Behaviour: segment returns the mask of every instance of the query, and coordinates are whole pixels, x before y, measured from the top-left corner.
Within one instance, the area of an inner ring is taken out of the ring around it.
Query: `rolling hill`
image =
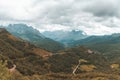
[[[48,61],[48,64],[50,64],[50,68],[49,69],[54,73],[46,75],[46,77],[47,79],[58,80],[58,79],[63,80],[111,80],[109,79],[114,80],[119,80],[120,78],[120,77],[118,77],[119,72],[120,70],[119,66],[120,64],[118,62],[114,62],[110,61],[100,53],[92,50],[94,52],[90,53],[89,52],[90,49],[82,46],[80,47],[76,47],[64,50],[55,55],[50,56],[47,61]],[[76,75],[73,74],[73,72],[77,66],[78,66],[78,67],[75,73]]]
[[[76,46],[83,45],[92,49],[98,51],[102,53],[110,59],[116,58],[120,56],[119,51],[120,53],[120,46],[119,48],[120,44],[120,34],[118,33],[115,34],[102,36],[92,36],[85,39],[76,41],[71,44],[74,46]]]

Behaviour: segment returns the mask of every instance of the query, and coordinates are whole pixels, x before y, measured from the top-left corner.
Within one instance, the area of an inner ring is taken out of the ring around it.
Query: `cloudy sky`
[[[0,24],[5,25],[6,25],[10,23],[25,23],[33,26],[41,31],[48,30],[46,31],[52,30],[50,31],[59,30],[71,30],[73,29],[82,30],[88,34],[89,35],[101,35],[115,33],[119,33],[120,31],[120,0],[0,0]]]

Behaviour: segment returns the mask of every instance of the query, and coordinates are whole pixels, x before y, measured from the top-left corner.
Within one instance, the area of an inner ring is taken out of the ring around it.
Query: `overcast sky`
[[[4,24],[15,23],[25,23],[33,26],[41,31],[48,30],[54,31],[55,30],[71,30],[73,29],[82,30],[88,34],[89,35],[101,35],[115,33],[119,33],[120,31],[120,0],[0,0],[0,24]]]

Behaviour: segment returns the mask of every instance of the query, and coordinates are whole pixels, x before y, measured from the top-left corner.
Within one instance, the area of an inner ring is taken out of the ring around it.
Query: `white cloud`
[[[119,33],[120,31],[120,24],[119,26],[120,21],[120,17],[119,0],[67,0],[69,1],[61,0],[0,0],[0,22],[1,24],[18,23],[25,23],[31,25],[32,25],[41,31],[48,30],[54,31],[55,30],[65,30],[78,29],[82,30],[88,34],[89,35],[101,35],[115,33]]]
[[[65,26],[57,24],[51,24],[47,25],[42,25],[42,27],[38,28],[36,28],[42,32],[45,31],[49,31],[62,30],[66,31],[70,30],[70,27],[69,26]]]
[[[111,27],[113,28],[105,26],[98,23],[94,24],[96,23],[92,23],[88,25],[93,26],[95,27],[87,27],[87,28],[84,26],[80,26],[80,29],[84,31],[86,32],[84,33],[87,33],[89,35],[103,35],[115,33],[119,33],[120,31],[120,27]]]

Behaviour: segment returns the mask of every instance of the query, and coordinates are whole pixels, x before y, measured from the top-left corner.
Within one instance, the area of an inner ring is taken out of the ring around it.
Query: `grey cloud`
[[[43,12],[45,13],[41,13],[43,14],[39,16],[41,17],[37,18],[41,20],[40,21],[43,19],[47,19],[45,20],[50,22],[48,23],[55,24],[59,24],[64,25],[69,24],[69,26],[72,22],[71,21],[74,13],[72,9],[71,10],[72,5],[71,7],[72,4],[70,3],[66,5],[65,3],[61,4],[63,3],[60,3],[56,5],[49,8],[49,7]]]
[[[58,2],[58,4],[49,8],[50,7],[46,8],[46,9],[44,13],[43,12],[42,17],[40,14],[40,17],[41,21],[43,17],[43,20],[45,16],[46,18],[46,20],[50,22],[48,23],[55,24],[59,24],[64,25],[75,26],[71,24],[74,22],[72,22],[74,17],[76,16],[74,15],[83,15],[83,13],[82,12],[91,14],[95,15],[92,17],[94,18],[94,16],[102,17],[101,19],[96,19],[96,21],[100,22],[105,19],[102,18],[107,17],[112,17],[117,16],[118,18],[119,14],[119,5],[118,7],[119,3],[118,5],[119,0],[114,1],[112,0],[74,0],[71,2],[67,1],[69,2],[63,3],[63,0],[58,1],[56,0],[54,1]],[[79,17],[78,18],[79,20]]]
[[[116,17],[120,16],[119,11],[120,10],[119,7],[120,7],[119,4],[120,1],[118,0],[99,0],[101,1],[97,0],[93,3],[88,5],[88,7],[84,7],[86,8],[84,10],[88,12],[92,13],[96,16],[105,17],[105,16],[109,17],[118,16]]]
[[[83,28],[83,26],[88,29],[89,28],[96,28],[100,26],[107,27],[119,27],[119,25],[118,25],[120,13],[119,6],[120,1],[118,0],[67,0],[69,1],[61,0],[32,0],[31,4],[24,8],[26,10],[19,10],[22,11],[24,12],[20,14],[19,15],[19,11],[17,12],[16,11],[14,12],[16,15],[18,14],[19,17],[16,16],[11,13],[12,14],[7,13],[10,11],[4,12],[4,14],[1,14],[2,11],[0,9],[0,19],[4,21],[8,21],[28,23],[36,25],[35,27],[38,28],[39,26],[39,29],[42,28],[42,25],[49,25],[53,26],[53,25],[57,26],[57,24],[61,26],[66,26],[71,28],[69,29],[76,29],[80,28],[81,30],[81,25]],[[115,20],[115,22],[110,22],[114,19],[111,18],[114,17],[118,19],[118,20],[117,24]],[[9,9],[7,10],[12,10],[10,9]],[[24,18],[25,16],[26,18],[26,19]],[[104,30],[103,28],[102,30]],[[26,14],[28,15],[25,15]],[[22,16],[24,17],[21,17]]]

